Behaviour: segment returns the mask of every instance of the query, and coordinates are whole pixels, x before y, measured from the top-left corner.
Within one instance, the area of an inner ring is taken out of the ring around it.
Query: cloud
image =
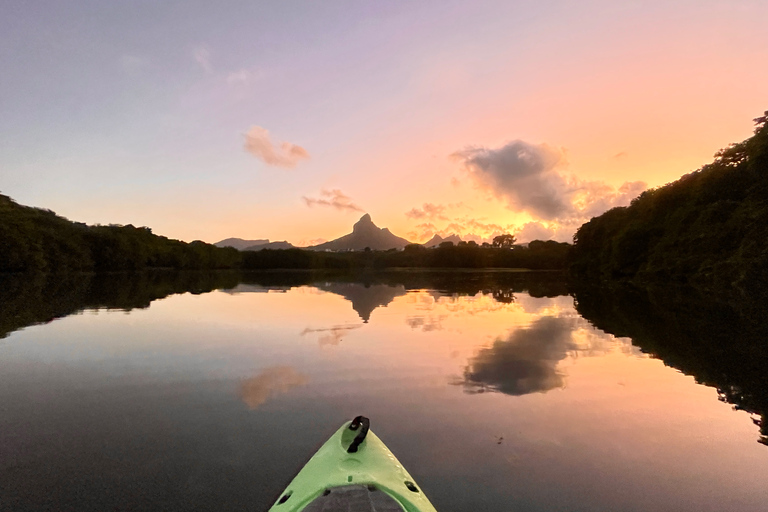
[[[297,246],[300,247],[308,247],[321,244],[327,242],[328,240],[324,238],[312,238],[308,239],[302,239],[298,242]]]
[[[604,182],[583,180],[563,172],[566,162],[564,151],[545,144],[533,144],[518,139],[499,148],[469,147],[451,154],[452,158],[460,160],[469,175],[478,186],[506,202],[509,209],[529,213],[535,220],[553,222],[573,229],[590,218],[616,206],[624,206],[646,188],[645,182],[626,182],[617,190]]]
[[[327,190],[323,189],[320,193],[321,198],[312,198],[303,196],[303,199],[308,207],[319,206],[325,206],[332,207],[338,210],[345,211],[362,211],[364,210],[352,202],[351,198],[344,194],[338,189]]]
[[[211,62],[211,53],[207,46],[203,45],[200,45],[193,50],[193,58],[201,67],[206,73],[213,73],[213,70]]]
[[[636,197],[647,188],[647,183],[640,181],[626,182],[621,185],[617,191],[610,187],[599,182],[593,182],[586,184],[575,194],[574,202],[580,210],[583,219],[587,220],[617,206],[626,206]]]
[[[414,220],[427,219],[433,219],[435,218],[443,220],[447,220],[444,214],[446,206],[438,204],[424,203],[422,208],[413,208],[409,211],[405,213],[406,217]]]
[[[480,185],[506,201],[511,209],[528,211],[540,218],[551,219],[569,215],[571,208],[568,199],[569,183],[557,170],[558,166],[564,163],[564,156],[562,151],[543,144],[535,145],[517,139],[498,149],[491,149],[480,147],[470,147],[454,153],[452,157],[461,160],[471,177]]]
[[[261,160],[270,165],[287,168],[294,168],[300,160],[309,158],[309,154],[303,147],[287,142],[282,142],[277,145],[272,142],[270,136],[269,131],[259,126],[252,126],[245,136],[245,150],[252,154]]]
[[[525,224],[520,228],[514,231],[518,242],[519,243],[523,243],[535,240],[550,240],[554,238],[556,231],[552,228],[545,225],[539,222],[530,222]]]
[[[258,376],[241,381],[239,392],[241,398],[250,409],[256,409],[270,398],[280,393],[284,393],[297,386],[305,385],[309,380],[306,376],[299,373],[293,368],[289,366],[276,366],[264,369]]]
[[[445,237],[456,234],[466,241],[472,240],[478,243],[488,242],[492,241],[493,237],[505,233],[514,233],[514,225],[502,225],[491,222],[486,222],[484,218],[473,218],[465,216],[456,218],[449,220],[445,218],[446,222],[441,229],[432,222],[424,222],[416,225],[414,230],[407,233],[410,240],[421,240],[426,241],[435,235]]]

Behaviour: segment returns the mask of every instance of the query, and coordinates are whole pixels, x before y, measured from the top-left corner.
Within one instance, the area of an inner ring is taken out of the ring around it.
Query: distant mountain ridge
[[[370,214],[366,214],[362,216],[358,222],[354,224],[352,233],[343,236],[325,243],[309,247],[307,249],[319,251],[327,250],[336,251],[363,250],[367,248],[374,250],[402,249],[411,242],[392,233],[386,228],[379,228],[372,222]]]
[[[271,242],[267,239],[246,240],[239,238],[229,238],[215,243],[214,245],[218,247],[231,247],[243,251],[258,251],[264,249],[288,249],[295,247],[287,241],[277,241]]]
[[[269,239],[246,240],[239,238],[228,238],[212,244],[218,247],[232,247],[239,250],[245,250],[249,247],[256,245],[269,244]]]
[[[441,243],[446,242],[451,242],[456,245],[463,240],[456,234],[452,234],[444,238],[439,235],[435,234],[430,240],[421,245],[428,248],[438,247]]]
[[[277,241],[271,242],[267,241],[266,243],[258,244],[250,246],[242,250],[249,251],[258,251],[264,249],[290,249],[296,247],[290,243],[286,241]]]

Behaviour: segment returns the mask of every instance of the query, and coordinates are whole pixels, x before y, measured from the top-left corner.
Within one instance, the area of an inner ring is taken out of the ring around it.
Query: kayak
[[[359,415],[354,420],[346,422],[315,454],[299,472],[269,510],[273,512],[330,512],[334,511],[357,512],[437,512],[433,506],[408,472],[378,437],[371,431],[369,419]]]

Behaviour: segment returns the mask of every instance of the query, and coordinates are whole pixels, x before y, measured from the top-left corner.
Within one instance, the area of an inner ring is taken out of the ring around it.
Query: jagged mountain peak
[[[373,222],[370,215],[366,213],[353,225],[352,233],[343,236],[339,238],[310,248],[316,250],[330,250],[334,251],[355,250],[362,250],[369,248],[375,250],[386,250],[394,248],[402,249],[406,245],[411,242],[395,235],[387,228],[378,228]]]
[[[378,229],[378,228],[372,221],[370,214],[366,213],[353,225],[353,233],[363,230]]]

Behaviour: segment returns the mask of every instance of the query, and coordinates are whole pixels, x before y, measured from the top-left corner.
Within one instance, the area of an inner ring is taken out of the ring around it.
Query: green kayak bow
[[[384,444],[369,428],[369,419],[359,415],[353,420],[344,424],[316,453],[300,471],[271,508],[269,512],[330,512],[334,511],[365,512],[437,512],[433,506],[402,465]]]

